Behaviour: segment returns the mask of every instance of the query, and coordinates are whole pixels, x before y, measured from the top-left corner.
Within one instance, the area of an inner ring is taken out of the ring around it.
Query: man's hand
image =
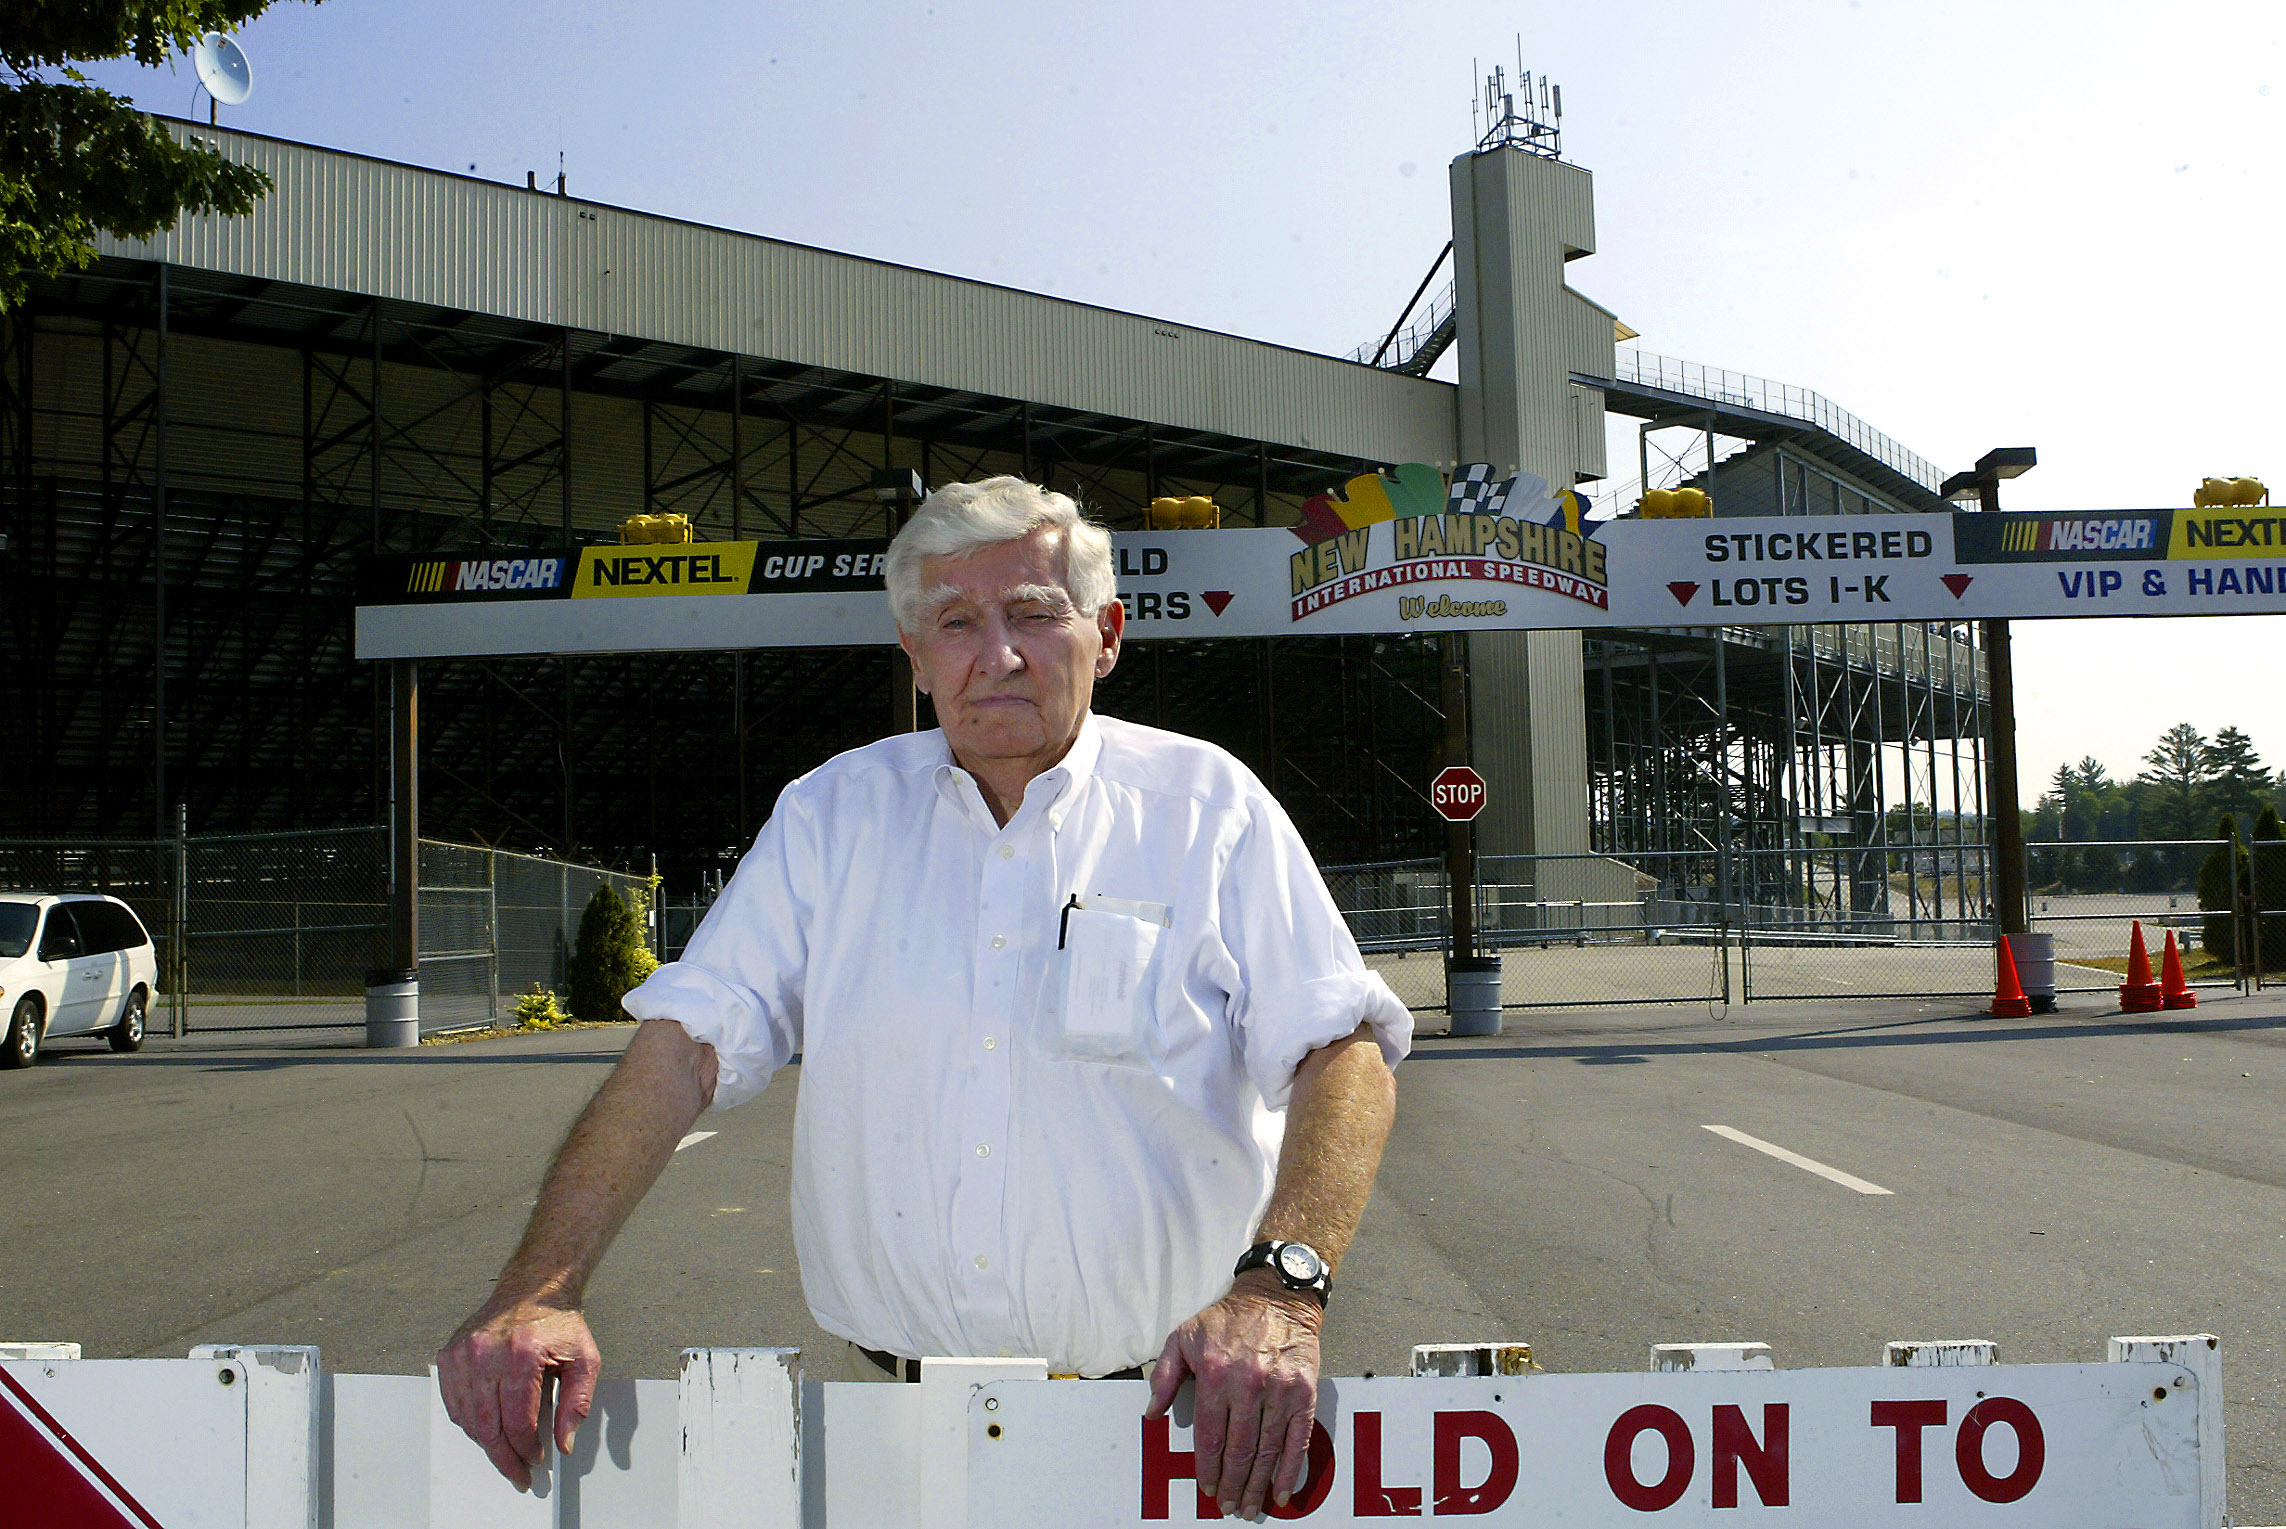
[[[1195,1376],[1193,1436],[1198,1491],[1218,1500],[1223,1515],[1259,1519],[1267,1501],[1283,1508],[1302,1482],[1311,1437],[1320,1360],[1319,1331],[1324,1312],[1312,1298],[1289,1291],[1263,1271],[1248,1271],[1222,1300],[1193,1317],[1171,1335],[1152,1373],[1152,1395],[1146,1418],[1164,1415],[1186,1376]]]
[[[469,1320],[438,1355],[439,1385],[448,1416],[484,1449],[497,1469],[521,1491],[530,1489],[533,1469],[545,1458],[541,1421],[548,1379],[556,1381],[553,1437],[560,1456],[569,1457],[578,1428],[591,1411],[602,1359],[583,1316],[576,1308],[526,1300],[495,1311],[490,1305]]]
[[[438,1354],[440,1388],[449,1414],[520,1490],[529,1489],[532,1468],[544,1457],[540,1423],[549,1377],[557,1382],[555,1429],[558,1450],[568,1455],[575,1432],[592,1407],[601,1356],[580,1311],[587,1278],[634,1207],[672,1158],[676,1143],[712,1099],[717,1078],[716,1053],[671,1020],[648,1020],[638,1028],[616,1067],[575,1123],[547,1175],[525,1234],[486,1303]]]

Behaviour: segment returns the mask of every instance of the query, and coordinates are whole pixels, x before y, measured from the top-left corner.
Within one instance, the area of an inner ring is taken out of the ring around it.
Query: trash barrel
[[[418,998],[417,972],[413,970],[385,969],[366,973],[366,1045],[372,1049],[395,1049],[416,1047],[419,1043]]]
[[[1497,1036],[1501,1029],[1501,963],[1499,957],[1467,957],[1447,959],[1448,1006],[1451,1022],[1450,1033],[1455,1036]]]
[[[2045,933],[2021,933],[2008,936],[2019,980],[2035,1014],[2054,1013],[2057,1009],[2056,982],[2053,935]]]

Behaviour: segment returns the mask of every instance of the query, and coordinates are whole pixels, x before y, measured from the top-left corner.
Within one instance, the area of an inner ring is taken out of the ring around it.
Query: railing
[[[1932,493],[1938,492],[1946,476],[1933,464],[1812,390],[1632,348],[1616,351],[1616,380],[1746,407],[1811,423],[1918,483]]]
[[[1385,342],[1380,340],[1365,342],[1348,353],[1345,359],[1390,370],[1406,370],[1408,365],[1441,329],[1454,321],[1457,298],[1455,283],[1449,281],[1428,300],[1420,317],[1407,323]]]

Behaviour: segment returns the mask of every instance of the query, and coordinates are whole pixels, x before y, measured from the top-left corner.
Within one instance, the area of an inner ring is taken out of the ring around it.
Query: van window
[[[23,956],[29,948],[38,922],[38,909],[36,903],[0,902],[0,959],[13,959]]]
[[[116,929],[116,939],[112,942],[115,949],[132,950],[148,946],[153,943],[144,925],[132,910],[120,904],[105,904]]]
[[[69,904],[78,923],[83,943],[82,954],[88,955],[139,948],[150,942],[133,914],[122,905],[109,902],[84,901]]]
[[[75,958],[84,952],[81,936],[69,910],[65,906],[57,905],[48,910],[45,927],[40,940],[39,957],[43,962]]]

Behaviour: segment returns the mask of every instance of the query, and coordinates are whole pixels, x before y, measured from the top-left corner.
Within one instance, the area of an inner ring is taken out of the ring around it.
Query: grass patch
[[[2230,980],[2236,976],[2232,964],[2219,959],[2202,948],[2181,953],[2185,981]],[[2074,957],[2069,958],[2058,957],[2059,963],[2106,970],[2124,976],[2129,968],[2128,957]],[[2160,952],[2154,949],[2151,960],[2154,979],[2159,974]]]
[[[568,1019],[544,1028],[519,1029],[510,1027],[489,1028],[479,1027],[424,1036],[420,1040],[421,1046],[451,1045],[470,1041],[487,1040],[574,1030],[631,1028],[641,1022],[630,1018],[622,1021],[591,1022]]]

